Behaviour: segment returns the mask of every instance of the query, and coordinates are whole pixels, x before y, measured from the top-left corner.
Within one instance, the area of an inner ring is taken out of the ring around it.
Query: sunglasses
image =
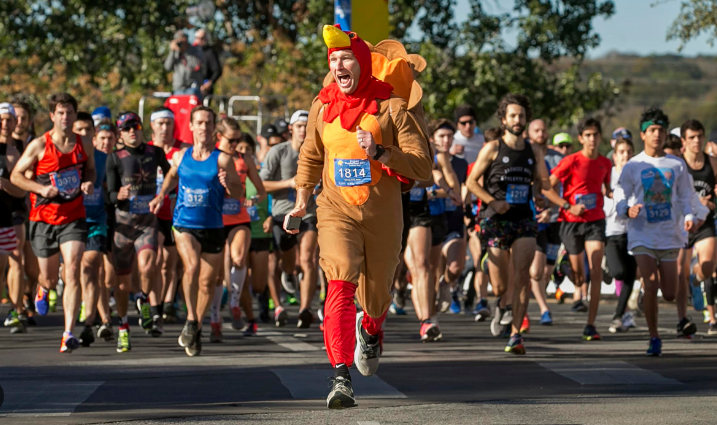
[[[570,144],[564,143],[566,144],[561,144],[557,145],[557,148],[560,149],[566,149],[572,146],[572,144]]]
[[[121,131],[125,131],[126,132],[132,130],[132,129],[137,130],[142,130],[142,126],[141,123],[129,123],[122,125],[120,128]]]
[[[227,138],[228,143],[233,144],[237,144],[242,141],[242,138],[238,138],[230,139]]]
[[[458,124],[459,125],[463,126],[476,123],[475,122],[475,120],[473,119],[465,121],[459,121]]]

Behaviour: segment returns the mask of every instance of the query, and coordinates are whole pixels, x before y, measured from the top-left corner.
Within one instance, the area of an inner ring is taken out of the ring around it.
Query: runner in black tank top
[[[0,179],[2,179],[2,189],[0,189],[0,264],[7,265],[9,253],[15,251],[16,256],[19,242],[13,222],[12,206],[18,195],[22,196],[23,192],[9,182],[10,172],[14,162],[20,157],[11,144],[0,143]],[[19,263],[12,268],[17,271],[14,277],[11,273],[12,269],[8,271],[8,293],[13,304],[13,308],[5,321],[5,326],[12,328],[10,333],[26,333],[27,317],[24,313],[23,298],[23,286],[17,275],[21,271]]]
[[[508,333],[511,337],[504,351],[516,354],[525,354],[520,328],[526,313],[530,286],[530,268],[536,248],[537,224],[529,203],[533,196],[533,184],[537,182],[539,190],[553,203],[563,206],[566,202],[551,188],[543,155],[538,147],[525,142],[522,135],[530,116],[530,106],[527,98],[521,95],[509,94],[503,98],[499,104],[497,116],[505,131],[503,138],[486,144],[482,149],[467,181],[467,188],[482,201],[481,239],[487,242],[490,256],[489,271],[495,294],[500,297],[513,285],[513,300],[499,299],[495,316],[491,324],[491,332],[496,336]],[[477,182],[483,177],[483,186]]]
[[[530,207],[529,202],[533,196],[532,184],[534,180],[535,170],[535,156],[530,145],[524,142],[525,148],[521,150],[514,150],[509,147],[500,138],[497,157],[490,165],[484,177],[484,185],[489,194],[496,199],[508,202],[510,208],[505,214],[500,214],[484,202],[481,207],[482,217],[497,221],[507,221],[534,220],[534,214]]]
[[[717,326],[715,302],[717,295],[717,289],[713,275],[715,268],[714,254],[717,247],[715,220],[715,185],[717,181],[715,174],[717,170],[717,159],[703,153],[705,141],[705,130],[701,123],[695,120],[689,120],[681,126],[682,141],[684,148],[684,158],[688,171],[693,179],[693,186],[702,203],[711,209],[703,224],[694,232],[689,234],[684,256],[683,273],[680,277],[677,294],[678,318],[681,319],[686,316],[686,300],[689,293],[689,275],[694,273],[696,277],[695,288],[693,288],[694,296],[701,297],[700,282],[704,283],[709,323],[708,334],[717,334]],[[693,247],[696,251],[699,263],[693,270],[691,266],[692,252]],[[697,330],[690,328],[687,333],[683,329],[683,319],[678,325],[678,336],[689,335],[691,330]]]

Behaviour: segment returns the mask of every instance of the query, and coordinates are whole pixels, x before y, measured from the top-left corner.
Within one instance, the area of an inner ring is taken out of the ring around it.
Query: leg
[[[215,254],[202,253],[199,273],[198,278],[198,292],[196,308],[196,319],[198,323],[198,329],[201,330],[202,320],[204,316],[209,309],[214,295],[218,272],[222,266],[223,253]]]
[[[182,285],[185,303],[187,308],[187,321],[198,321],[197,308],[199,285],[200,262],[201,246],[195,237],[188,233],[173,230],[177,244],[178,252],[182,260],[184,267],[184,273],[182,281]]]
[[[591,300],[589,306],[588,321],[587,325],[594,325],[594,324],[598,311],[601,294],[602,276],[602,267],[601,265],[605,250],[603,241],[589,240],[585,242],[586,252],[588,256],[590,271],[591,284],[590,289]]]
[[[300,265],[303,271],[303,278],[300,284],[301,290],[301,305],[300,310],[310,310],[312,301],[315,295],[318,276],[317,252],[317,232],[312,230],[300,233],[299,238]]]
[[[446,282],[451,284],[455,283],[462,273],[465,267],[466,247],[466,241],[461,238],[457,239],[453,239],[443,246],[442,251],[445,261],[445,265],[444,274]]]
[[[529,299],[530,277],[530,267],[535,255],[536,247],[536,242],[534,237],[532,238],[519,238],[512,244],[510,254],[513,264],[514,273],[512,281],[514,284],[512,308],[513,306],[513,321],[511,335],[519,333],[523,319],[527,311]]]
[[[25,276],[23,268],[23,258],[25,238],[25,225],[21,224],[14,226],[18,245],[16,249],[11,252],[8,256],[9,264],[7,274],[7,283],[8,293],[17,314],[22,314],[24,309],[23,297],[25,292]],[[4,266],[0,271],[4,274]]]
[[[409,267],[412,276],[415,296],[414,301],[416,309],[416,313],[420,321],[428,320],[432,317],[433,303],[435,292],[430,270],[431,231],[430,227],[417,226],[410,229],[408,240],[408,247],[406,251],[407,264]]]
[[[678,319],[678,322],[687,316],[687,299],[690,292],[689,284],[690,274],[691,272],[690,267],[693,251],[692,249],[681,249],[676,262],[676,266],[678,275],[676,293],[676,303]],[[692,290],[701,291],[701,288],[698,286]]]
[[[104,286],[104,282],[100,285],[100,273],[103,262],[104,255],[99,251],[85,251],[82,257],[81,270],[82,299],[85,305],[85,325],[92,326],[95,317],[97,304],[100,297],[100,286]]]
[[[64,261],[65,277],[65,287],[63,295],[63,305],[65,320],[65,332],[72,332],[77,315],[79,311],[81,296],[81,287],[80,278],[82,257],[85,247],[85,242],[71,240],[60,244],[60,249]]]
[[[545,287],[543,284],[543,275],[546,263],[546,257],[545,253],[536,250],[534,256],[533,260],[530,266],[530,282],[531,290],[534,296],[542,314],[549,310],[545,297]]]
[[[659,287],[658,268],[657,260],[646,254],[634,255],[638,268],[643,278],[645,290],[644,299],[644,313],[651,339],[652,338],[659,338],[659,334],[657,328],[657,315],[658,311],[657,298],[657,292]],[[674,270],[676,274],[676,265],[674,265]]]

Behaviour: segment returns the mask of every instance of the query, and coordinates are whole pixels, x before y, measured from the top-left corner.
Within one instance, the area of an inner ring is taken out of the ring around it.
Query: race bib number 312
[[[365,159],[334,159],[334,179],[337,187],[350,187],[363,185],[371,182],[371,173],[369,160]]]
[[[184,204],[188,207],[207,207],[208,205],[209,189],[193,189],[185,187],[184,190]]]

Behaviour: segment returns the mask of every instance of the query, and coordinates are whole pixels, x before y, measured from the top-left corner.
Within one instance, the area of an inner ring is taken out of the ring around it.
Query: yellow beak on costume
[[[351,41],[349,36],[344,32],[340,29],[332,25],[325,25],[323,28],[323,38],[328,48],[330,49],[339,48],[337,49],[350,48],[351,46]]]

